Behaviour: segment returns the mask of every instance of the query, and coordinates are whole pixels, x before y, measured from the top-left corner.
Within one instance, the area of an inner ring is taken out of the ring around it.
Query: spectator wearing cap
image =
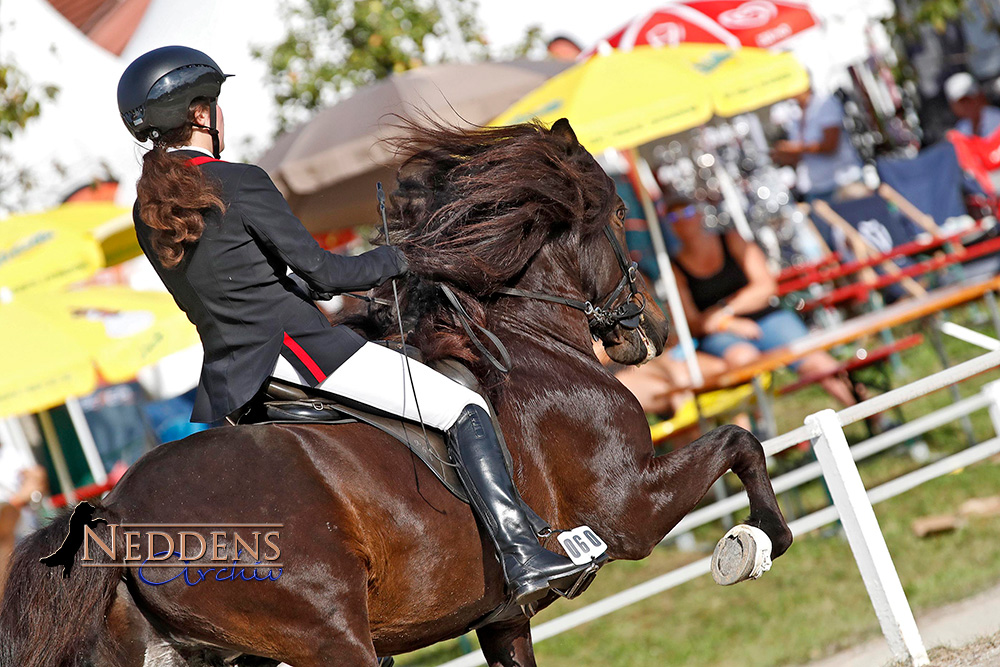
[[[960,72],[949,77],[945,82],[944,91],[952,111],[958,119],[955,129],[965,135],[984,137],[990,136],[1000,125],[1000,108],[988,104],[986,97],[975,78],[967,72]]]
[[[556,60],[567,62],[572,62],[576,60],[582,50],[580,46],[575,41],[569,37],[564,35],[555,35],[547,44],[547,51],[550,57]]]

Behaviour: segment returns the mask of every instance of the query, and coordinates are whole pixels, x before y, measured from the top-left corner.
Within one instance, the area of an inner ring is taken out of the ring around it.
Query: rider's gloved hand
[[[386,246],[392,249],[396,256],[397,273],[392,277],[394,278],[403,276],[409,272],[409,263],[403,251],[397,246]]]
[[[314,290],[310,288],[309,293],[310,298],[314,301],[326,301],[330,300],[335,296],[337,296],[337,294],[333,292],[319,292]]]

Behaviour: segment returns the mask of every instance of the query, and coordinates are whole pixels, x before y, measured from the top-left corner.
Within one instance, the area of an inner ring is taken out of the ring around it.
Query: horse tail
[[[120,578],[120,569],[115,567],[81,567],[82,549],[77,551],[68,577],[64,577],[64,567],[47,567],[40,559],[59,550],[70,530],[70,514],[66,512],[22,541],[15,550],[8,573],[8,579],[0,609],[0,667],[81,667],[85,665],[98,639]],[[90,548],[88,563],[110,565],[114,562],[101,548]],[[99,516],[109,523],[118,523],[111,511],[98,505]],[[97,525],[94,532],[108,544],[110,533],[107,525]]]

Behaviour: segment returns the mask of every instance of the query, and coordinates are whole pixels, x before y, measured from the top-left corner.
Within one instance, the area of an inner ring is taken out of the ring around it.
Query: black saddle
[[[443,434],[438,430],[421,428],[420,424],[378,410],[370,406],[271,378],[268,385],[247,407],[241,416],[232,421],[237,424],[297,423],[322,423],[330,426],[358,422],[368,424],[394,437],[417,455],[455,496],[467,503],[468,498],[448,453]],[[480,385],[472,372],[457,360],[447,359],[432,363],[431,367],[467,388],[480,393]],[[508,471],[512,472],[512,462],[492,407],[486,398],[500,441]],[[407,345],[404,353],[418,361],[422,361],[419,350]],[[382,345],[404,352],[402,344],[378,341]],[[539,519],[538,530],[549,527]]]

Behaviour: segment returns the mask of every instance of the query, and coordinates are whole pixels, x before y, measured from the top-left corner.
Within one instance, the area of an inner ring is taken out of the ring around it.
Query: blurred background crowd
[[[285,0],[279,3],[170,0],[22,0],[0,3],[0,316],[0,571],[14,540],[59,506],[106,491],[143,452],[203,427],[188,423],[201,357],[196,334],[170,300],[135,243],[130,214],[142,151],[119,126],[113,92],[125,64],[149,49],[175,42],[202,49],[236,77],[224,89],[229,160],[255,161],[267,170],[316,240],[336,253],[364,250],[375,218],[375,182],[392,182],[394,155],[383,141],[396,131],[388,114],[481,124],[568,119],[614,181],[628,210],[629,251],[675,324],[668,351],[642,368],[616,368],[597,346],[594,350],[647,410],[656,446],[679,447],[718,421],[736,421],[766,437],[779,429],[778,411],[803,412],[786,398],[809,389],[838,407],[862,400],[906,372],[899,355],[915,346],[930,345],[947,364],[936,330],[908,333],[904,326],[950,307],[987,299],[971,316],[1000,321],[992,295],[999,247],[996,224],[1000,182],[1000,7],[995,0],[753,0],[595,3],[446,0]],[[869,424],[874,433],[890,427],[896,418],[883,414]],[[868,320],[898,302],[897,320]]]

